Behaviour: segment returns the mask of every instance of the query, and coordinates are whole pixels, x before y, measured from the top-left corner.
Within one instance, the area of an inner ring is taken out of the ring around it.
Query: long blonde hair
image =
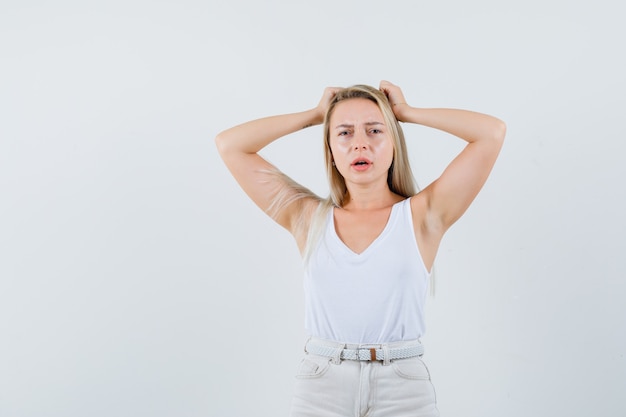
[[[381,111],[385,124],[388,128],[394,145],[393,159],[388,174],[387,182],[390,190],[399,195],[408,198],[416,194],[419,190],[415,181],[410,167],[404,134],[400,125],[394,114],[387,97],[379,90],[367,85],[356,85],[342,89],[337,92],[329,104],[324,120],[324,151],[325,165],[329,182],[329,197],[323,200],[307,189],[298,185],[278,170],[264,171],[271,176],[282,178],[281,183],[286,184],[282,189],[277,191],[268,212],[273,218],[286,206],[300,199],[309,197],[320,201],[317,209],[307,222],[307,217],[302,212],[295,223],[294,234],[306,233],[307,237],[303,257],[306,264],[322,233],[329,210],[333,207],[343,207],[348,191],[343,177],[333,164],[333,159],[330,147],[330,119],[338,103],[352,99],[366,99],[375,103]]]
[[[343,207],[348,192],[345,181],[333,163],[333,158],[330,146],[330,120],[337,104],[343,101],[353,99],[366,99],[375,103],[381,111],[384,121],[390,132],[394,147],[393,159],[388,173],[387,182],[391,191],[406,198],[413,196],[419,191],[410,167],[405,139],[402,129],[394,114],[387,97],[379,90],[367,85],[355,85],[337,92],[329,104],[324,120],[324,152],[325,166],[329,183],[329,197],[321,201],[318,209],[312,217],[307,236],[307,241],[303,256],[305,263],[309,260],[310,256],[321,236],[328,212],[334,207]]]
[[[383,116],[385,124],[390,132],[394,147],[393,161],[389,169],[387,181],[389,187],[392,192],[407,198],[415,195],[418,190],[410,167],[404,134],[402,129],[394,114],[387,97],[379,90],[367,85],[357,85],[340,90],[332,99],[327,110],[324,121],[324,129],[325,163],[330,189],[330,199],[335,206],[342,207],[347,193],[347,188],[343,177],[332,163],[333,159],[330,147],[330,129],[329,122],[337,104],[343,101],[357,98],[370,100],[378,106]]]

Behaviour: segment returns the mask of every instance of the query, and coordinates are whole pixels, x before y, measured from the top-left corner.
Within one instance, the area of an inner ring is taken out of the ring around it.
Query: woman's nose
[[[354,139],[353,146],[354,150],[367,149],[367,141],[364,135],[356,135]]]

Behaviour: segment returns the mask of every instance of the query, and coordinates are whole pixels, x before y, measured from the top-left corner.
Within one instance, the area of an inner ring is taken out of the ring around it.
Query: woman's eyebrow
[[[335,127],[335,129],[348,128],[352,128],[355,126],[352,124],[340,124]],[[384,125],[384,123],[376,121],[372,121],[374,122],[367,122],[363,124],[367,126],[378,125]]]

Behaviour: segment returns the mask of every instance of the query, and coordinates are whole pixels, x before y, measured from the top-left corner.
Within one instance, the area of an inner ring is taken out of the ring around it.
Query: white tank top
[[[358,254],[349,249],[336,233],[333,208],[329,211],[324,231],[305,268],[304,288],[305,300],[305,328],[309,335],[324,339],[353,344],[383,343],[419,339],[424,333],[424,308],[430,275],[424,264],[416,242],[411,213],[410,198],[394,204],[385,228],[366,250]]]

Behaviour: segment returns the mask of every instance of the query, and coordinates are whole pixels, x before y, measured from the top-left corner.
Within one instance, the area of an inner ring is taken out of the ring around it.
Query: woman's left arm
[[[451,109],[436,109],[414,108],[407,104],[399,87],[384,81],[379,86],[389,99],[397,119],[402,122],[415,123],[447,132],[468,142],[462,152],[449,164],[440,177],[421,192],[426,199],[430,220],[437,220],[442,230],[446,230],[465,212],[484,184],[495,162],[501,148],[506,132],[506,126],[504,122],[492,116],[465,110]]]

